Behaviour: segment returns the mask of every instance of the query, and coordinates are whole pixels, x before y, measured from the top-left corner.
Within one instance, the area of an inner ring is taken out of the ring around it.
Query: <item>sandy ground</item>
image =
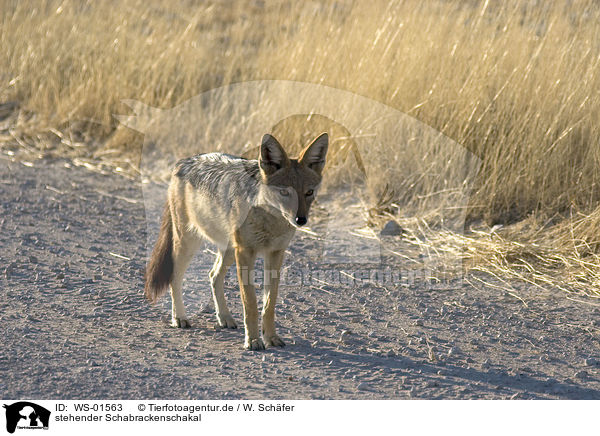
[[[169,298],[152,308],[142,297],[142,275],[147,253],[148,230],[141,183],[114,175],[101,175],[61,160],[38,161],[29,166],[4,160],[0,162],[1,295],[0,302],[0,397],[7,399],[363,399],[541,399],[600,399],[600,307],[580,296],[574,302],[558,291],[533,289],[513,283],[523,301],[495,288],[472,284],[485,277],[468,276],[433,287],[419,278],[401,283],[332,283],[324,276],[305,284],[291,279],[282,286],[277,311],[278,331],[288,346],[259,352],[243,351],[243,330],[222,330],[215,327],[214,314],[203,311],[209,296],[206,272],[213,260],[209,246],[201,252],[187,277],[184,294],[193,328],[186,330],[168,327]],[[339,238],[340,245],[318,246],[319,238],[300,232],[288,251],[284,269],[291,275],[316,269],[338,271],[352,277],[368,264],[353,262],[324,265],[342,251],[352,259],[368,258],[355,251],[363,239]],[[226,279],[226,292],[234,317],[241,324],[241,307],[232,269]],[[320,227],[318,209],[313,228]],[[322,212],[327,206],[326,199],[320,202]]]

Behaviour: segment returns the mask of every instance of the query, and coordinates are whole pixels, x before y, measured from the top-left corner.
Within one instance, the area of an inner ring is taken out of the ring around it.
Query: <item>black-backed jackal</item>
[[[307,223],[310,206],[318,190],[328,147],[328,136],[325,132],[305,148],[297,159],[290,159],[283,148],[273,136],[267,134],[263,137],[258,160],[251,160],[220,153],[201,154],[179,161],[173,172],[158,238],[146,270],[145,296],[154,303],[169,287],[172,300],[172,326],[189,327],[182,296],[183,276],[193,256],[203,241],[208,240],[217,246],[218,254],[210,275],[212,293],[218,322],[222,327],[233,328],[237,326],[227,306],[224,294],[224,276],[235,259],[243,306],[246,349],[261,350],[268,346],[285,346],[275,330],[274,314],[279,282],[279,273],[285,251],[294,235],[296,227]],[[264,255],[264,288],[261,338],[255,289],[251,280],[257,255]]]

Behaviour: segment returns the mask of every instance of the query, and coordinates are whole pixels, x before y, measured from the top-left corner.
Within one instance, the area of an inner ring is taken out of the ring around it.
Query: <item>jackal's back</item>
[[[260,180],[258,160],[250,160],[223,153],[208,153],[193,156],[179,161],[176,165],[175,176],[182,180],[187,182],[194,188],[200,192],[215,198],[225,200],[233,195],[237,196],[242,195],[250,198],[255,197],[258,191],[257,187]]]
[[[181,209],[186,211],[186,224],[200,233],[206,238],[220,246],[230,244],[233,232],[243,224],[251,208],[255,205],[261,181],[258,161],[246,159],[222,153],[209,153],[194,156],[181,160],[177,163],[173,173],[172,188],[169,192],[174,204],[178,204]]]

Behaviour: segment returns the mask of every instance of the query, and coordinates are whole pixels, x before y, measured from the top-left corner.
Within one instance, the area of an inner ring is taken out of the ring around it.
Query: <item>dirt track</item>
[[[142,273],[146,256],[146,220],[141,184],[115,175],[102,175],[71,165],[66,161],[36,161],[33,167],[2,160],[0,165],[1,215],[0,219],[1,261],[0,335],[4,338],[0,353],[0,397],[48,399],[187,399],[267,398],[272,399],[401,399],[534,398],[600,399],[600,310],[589,299],[584,303],[569,300],[560,292],[532,290],[514,283],[526,304],[498,290],[476,288],[460,281],[435,291],[417,281],[409,286],[381,287],[359,284],[350,288],[283,286],[277,310],[278,331],[288,346],[256,353],[242,350],[243,330],[215,330],[213,315],[192,309],[209,296],[206,274],[188,274],[186,289],[193,302],[188,306],[193,328],[185,331],[168,327],[169,304],[152,307],[142,299]],[[314,266],[309,235],[298,234],[285,261],[288,268]],[[241,309],[232,270],[226,280],[226,293],[235,318],[241,322]],[[213,256],[206,250],[199,255],[202,262],[210,266]],[[293,259],[305,259],[305,266]]]

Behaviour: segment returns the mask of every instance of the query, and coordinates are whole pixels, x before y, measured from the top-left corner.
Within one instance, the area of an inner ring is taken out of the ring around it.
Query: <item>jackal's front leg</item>
[[[254,274],[254,266],[256,258],[256,254],[253,250],[240,247],[236,247],[235,252],[238,279],[240,287],[242,303],[243,303],[245,332],[245,348],[249,350],[265,350],[265,345],[259,334],[257,301],[253,282]]]
[[[280,270],[284,254],[284,250],[272,251],[265,256],[264,279],[263,314],[262,315],[262,328],[265,345],[282,347],[286,345],[276,333],[274,320],[275,314],[275,308],[278,292]]]

